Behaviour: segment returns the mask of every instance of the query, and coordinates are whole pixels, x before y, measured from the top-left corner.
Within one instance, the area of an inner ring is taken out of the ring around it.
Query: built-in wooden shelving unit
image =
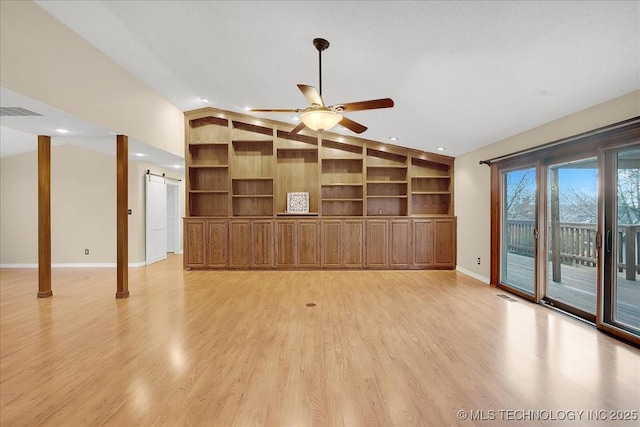
[[[294,125],[251,117],[242,114],[208,108],[185,113],[186,123],[185,155],[186,159],[187,210],[185,221],[185,252],[205,256],[197,261],[185,259],[185,266],[196,268],[237,268],[272,267],[277,265],[278,255],[262,253],[254,266],[244,258],[234,258],[235,254],[244,256],[257,249],[239,248],[239,241],[232,235],[243,236],[243,245],[255,238],[254,245],[262,245],[271,238],[283,250],[287,249],[286,266],[295,265],[294,247],[283,246],[279,239],[303,233],[289,243],[299,249],[313,246],[313,238],[320,245],[336,238],[353,239],[352,233],[361,233],[365,244],[368,229],[371,236],[386,236],[387,230],[409,230],[417,250],[425,250],[423,246],[434,243],[437,230],[451,230],[455,237],[455,223],[453,204],[453,158],[349,136],[305,131],[295,135],[288,134]],[[305,192],[309,194],[309,212],[304,214],[287,213],[287,196],[288,192]],[[415,268],[448,268],[452,265],[449,261],[431,265],[428,251],[415,256],[426,260],[410,264]],[[234,250],[221,259],[221,251],[207,251],[205,246],[215,237]],[[362,254],[376,255],[375,266],[384,265],[383,261],[396,259],[370,247],[365,251],[363,246]],[[319,246],[316,253],[303,255],[305,267],[313,267],[312,259],[317,255],[318,267],[322,266]],[[351,258],[360,253],[357,247],[348,252]],[[351,259],[342,266],[361,265]],[[389,235],[375,244],[393,240]],[[325,252],[328,260],[338,253]],[[379,221],[365,224],[357,221]],[[439,218],[439,224],[430,222]]]

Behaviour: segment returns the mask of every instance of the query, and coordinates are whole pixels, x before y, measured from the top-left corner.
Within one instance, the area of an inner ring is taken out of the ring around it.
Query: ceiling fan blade
[[[296,134],[306,127],[304,123],[302,122],[300,122],[296,127],[289,132],[290,135]]]
[[[394,106],[393,100],[389,98],[384,98],[382,99],[370,100],[366,101],[354,102],[342,104],[337,104],[333,107],[338,108],[342,108],[342,111],[356,111],[376,109],[386,108],[390,108]]]
[[[342,126],[349,129],[354,132],[358,134],[362,133],[367,130],[367,129],[368,128],[361,124],[347,118],[343,116],[342,120],[338,124]]]
[[[248,111],[255,112],[268,112],[283,113],[296,112],[300,112],[300,110],[298,109],[251,109]]]
[[[321,97],[313,86],[298,84],[298,87],[311,105],[315,105],[324,106],[324,103]]]

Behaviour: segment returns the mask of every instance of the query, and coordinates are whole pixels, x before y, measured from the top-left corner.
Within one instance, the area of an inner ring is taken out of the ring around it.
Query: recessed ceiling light
[[[291,116],[291,120],[295,121],[299,121],[301,119],[297,116]]]
[[[174,165],[173,167],[177,169],[180,169],[181,167],[181,165]]]
[[[69,130],[61,128],[58,128],[54,130],[58,131],[57,132],[65,134],[69,132]]]
[[[389,140],[393,141],[397,141],[399,139],[396,137],[392,137],[394,136],[390,137],[389,136]]]
[[[117,135],[117,132],[113,131],[109,131],[108,134],[111,135]]]
[[[251,107],[244,107],[244,109],[243,107],[244,111],[250,111],[251,109]]]
[[[436,150],[440,151],[444,151],[447,149],[444,147],[436,147]]]
[[[200,100],[203,102],[208,103],[212,102],[209,99],[201,97]]]
[[[146,155],[142,153],[135,153],[135,156],[139,157],[143,157]]]

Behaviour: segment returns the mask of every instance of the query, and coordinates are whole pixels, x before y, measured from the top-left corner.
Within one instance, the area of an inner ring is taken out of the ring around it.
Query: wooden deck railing
[[[560,240],[561,244],[560,253],[561,263],[575,266],[580,265],[584,266],[595,267],[597,262],[596,243],[597,226],[593,224],[575,223],[560,223]],[[626,280],[635,280],[636,272],[640,272],[640,226],[634,225],[619,225],[617,231],[616,248],[618,272],[626,272]],[[534,252],[534,221],[513,220],[507,222],[507,248],[509,252],[522,255],[533,256]]]

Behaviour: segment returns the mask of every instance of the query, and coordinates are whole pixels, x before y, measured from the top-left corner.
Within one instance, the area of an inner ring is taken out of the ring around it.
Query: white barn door
[[[146,264],[151,264],[167,258],[167,195],[166,182],[165,178],[148,174],[145,175],[146,211]]]

